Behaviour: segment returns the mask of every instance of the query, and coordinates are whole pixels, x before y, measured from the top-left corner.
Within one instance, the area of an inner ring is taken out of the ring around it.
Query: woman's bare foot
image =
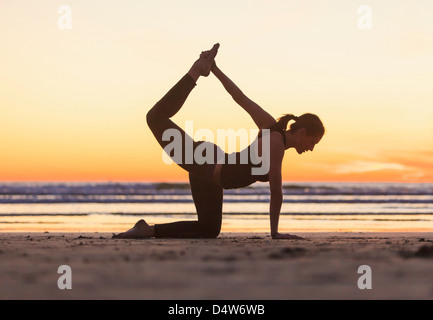
[[[134,226],[134,227],[127,231],[113,236],[112,238],[117,239],[132,239],[136,238],[140,239],[143,238],[149,238],[153,236],[154,236],[154,227],[153,227],[149,225],[142,219],[141,218]]]
[[[188,72],[195,81],[201,76],[203,76],[207,77],[210,73],[213,62],[216,55],[218,51],[219,46],[218,42],[217,44],[215,44],[211,50],[202,52],[199,59],[194,63],[189,72]]]
[[[214,45],[211,50],[202,51],[200,55],[200,58],[204,58],[208,60],[208,61],[212,61],[215,59],[217,52],[218,54],[219,45],[220,47],[219,43],[218,43]]]

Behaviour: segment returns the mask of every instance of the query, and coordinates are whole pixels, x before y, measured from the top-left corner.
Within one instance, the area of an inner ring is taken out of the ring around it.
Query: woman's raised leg
[[[176,163],[189,172],[193,172],[196,166],[187,164],[185,160],[185,154],[186,150],[183,148],[187,145],[193,145],[194,149],[200,143],[194,142],[192,138],[186,134],[183,130],[170,119],[180,110],[190,93],[195,86],[200,75],[205,76],[209,75],[211,66],[218,49],[219,45],[217,44],[210,50],[209,54],[204,57],[199,58],[193,65],[187,74],[179,80],[147,114],[147,122],[149,127],[160,145],[164,149],[172,141],[163,141],[163,133],[171,129],[179,133],[182,139],[182,160],[176,159]]]
[[[199,76],[205,76],[209,75],[212,63],[219,46],[217,43],[206,55],[202,54],[201,58],[196,61],[188,73],[173,87],[170,90],[147,114],[147,122],[152,132],[163,149],[171,142],[162,140],[165,130],[174,129],[181,133],[183,150],[182,154],[184,158],[178,164],[183,168],[189,172],[191,189],[198,216],[198,221],[182,221],[154,226],[150,226],[143,220],[138,221],[133,228],[123,233],[113,236],[113,238],[129,238],[170,237],[213,238],[218,236],[221,227],[222,211],[222,202],[223,192],[222,188],[207,181],[203,180],[203,172],[204,166],[193,163],[188,165],[185,160],[185,145],[193,145],[193,151],[202,141],[196,142],[170,119],[180,110],[193,88]]]

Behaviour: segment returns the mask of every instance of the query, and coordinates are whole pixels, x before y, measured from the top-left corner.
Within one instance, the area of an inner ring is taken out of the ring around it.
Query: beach
[[[433,232],[326,232],[298,233],[305,240],[272,240],[266,233],[221,233],[217,239],[111,239],[112,233],[55,233],[51,232],[23,233],[0,233],[0,299],[6,300],[25,299],[142,299],[165,300],[224,300],[228,299],[257,300],[322,299],[433,299]],[[63,273],[58,273],[59,266],[70,266],[72,289],[59,289],[58,282]],[[368,266],[370,270],[371,289],[363,287],[366,271],[358,270],[360,266]]]

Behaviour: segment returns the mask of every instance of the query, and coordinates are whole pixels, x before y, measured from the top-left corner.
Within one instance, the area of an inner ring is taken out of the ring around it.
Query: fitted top
[[[261,175],[253,174],[253,168],[262,168],[262,163],[253,155],[258,154],[254,148],[258,145],[256,141],[255,141],[240,152],[236,152],[229,154],[225,153],[225,160],[223,166],[222,164],[220,182],[223,189],[230,189],[246,187],[258,181],[263,182],[269,181],[269,172]],[[270,132],[275,131],[280,132],[283,136],[284,144],[286,144],[285,130],[269,128]],[[256,139],[260,138],[262,134],[262,130],[261,129]]]

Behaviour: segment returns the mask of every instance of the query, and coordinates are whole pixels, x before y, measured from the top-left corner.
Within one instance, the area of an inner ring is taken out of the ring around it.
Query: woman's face
[[[299,155],[307,151],[313,151],[316,144],[319,143],[322,138],[322,135],[318,136],[310,136],[306,134],[306,132],[305,128],[301,128],[295,133],[296,137],[296,141],[295,148]]]

